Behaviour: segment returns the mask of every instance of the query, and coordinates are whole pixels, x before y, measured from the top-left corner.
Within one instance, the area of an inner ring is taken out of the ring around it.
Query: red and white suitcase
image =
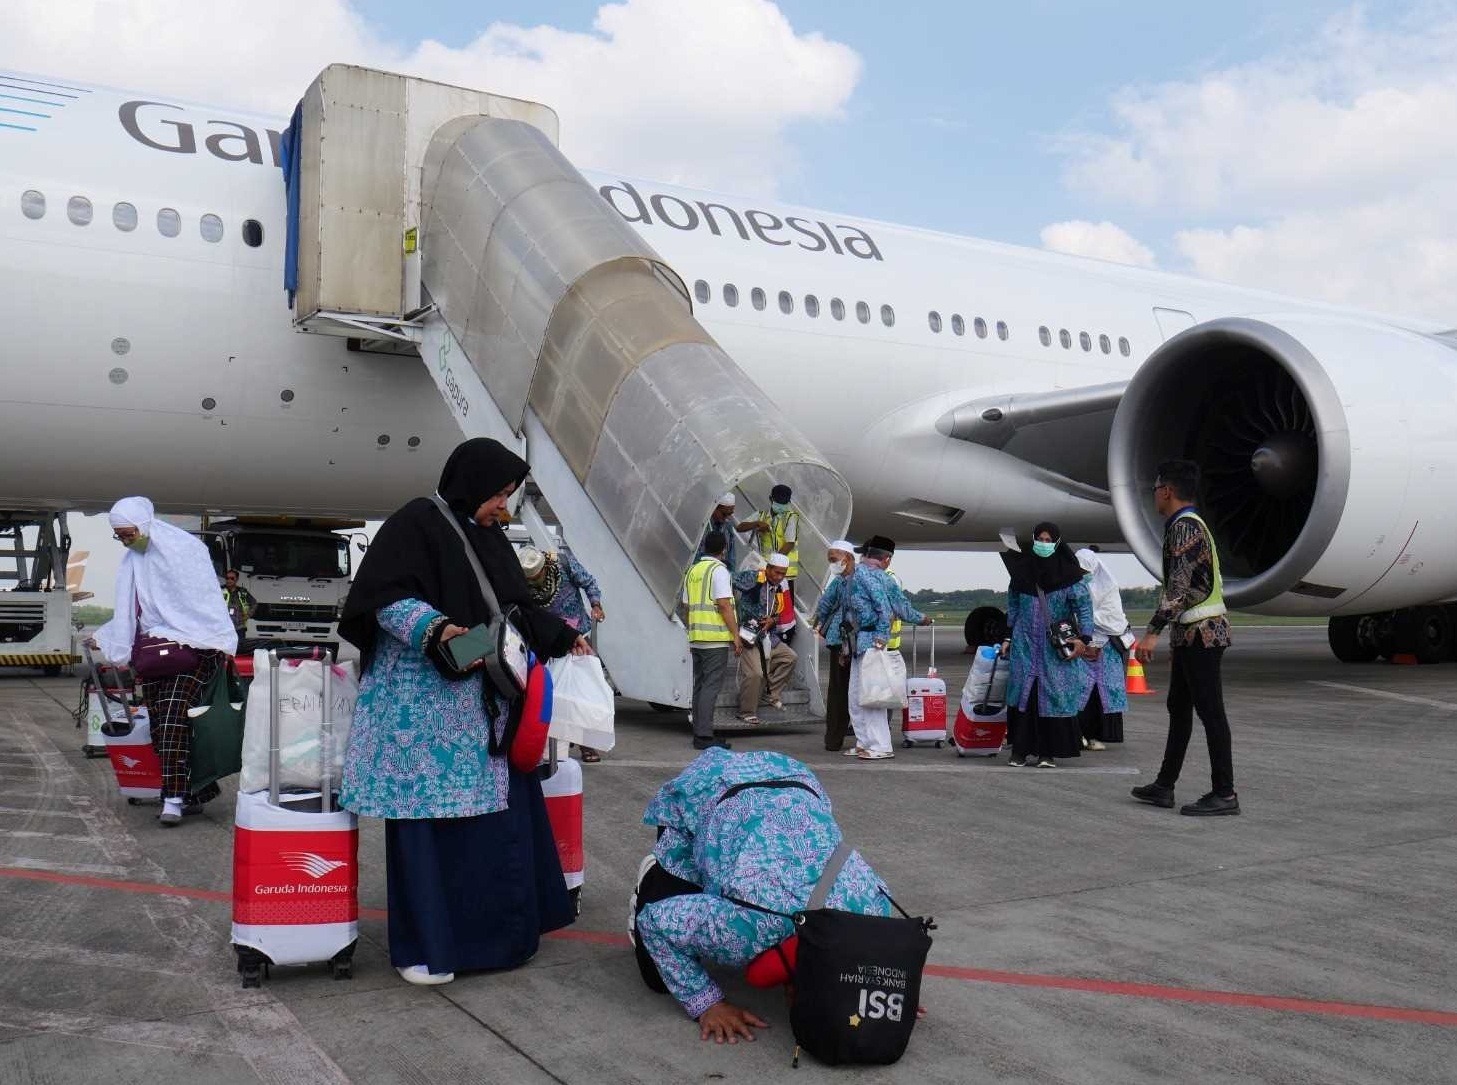
[[[234,833],[232,942],[243,987],[259,987],[270,966],[329,962],[335,979],[352,978],[352,960],[358,936],[358,829],[355,814],[335,809],[334,782],[331,778],[333,724],[326,709],[322,714],[320,750],[322,762],[321,785],[317,792],[279,792],[280,723],[277,697],[271,697],[268,790],[238,794]],[[317,649],[277,649],[268,652],[270,675],[267,690],[254,686],[261,697],[278,688],[279,658],[315,658]],[[322,653],[322,705],[330,705],[331,653]]]
[[[931,640],[931,658],[926,676],[918,677],[914,674],[918,664],[918,630],[912,626],[913,654],[912,675],[906,682],[907,704],[903,709],[903,746],[908,748],[921,744],[931,744],[940,749],[947,739],[947,695],[945,681],[938,677],[934,659],[935,654],[934,633]]]
[[[91,711],[100,711],[103,717],[99,727],[106,754],[112,765],[120,792],[130,804],[160,800],[162,784],[161,764],[151,740],[149,716],[145,705],[134,703],[133,691],[104,684],[89,648],[83,647],[93,687],[101,692],[89,706]]]
[[[1002,749],[1007,733],[1007,709],[1003,700],[988,700],[984,698],[999,695],[1005,697],[1005,679],[998,688],[999,655],[994,647],[984,646],[979,648],[950,735],[958,756],[994,756]]]
[[[583,774],[580,762],[570,757],[558,758],[558,741],[552,738],[549,745],[549,761],[543,764],[544,775],[542,789],[567,888],[576,912],[580,916],[580,900],[584,879],[583,814]]]

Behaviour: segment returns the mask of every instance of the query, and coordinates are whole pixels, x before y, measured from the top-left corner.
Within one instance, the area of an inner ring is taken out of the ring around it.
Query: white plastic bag
[[[322,787],[323,662],[316,660],[280,660],[277,695],[280,715],[280,788],[313,790]],[[260,649],[254,654],[254,678],[248,694],[239,790],[246,793],[268,789],[270,673],[267,652]],[[353,662],[332,665],[329,715],[333,725],[330,778],[335,786],[339,784],[359,685]]]
[[[549,737],[604,752],[615,746],[615,696],[605,677],[600,660],[595,656],[569,656],[549,661],[548,668],[552,681],[552,716],[549,731]]]
[[[997,647],[988,645],[978,648],[961,695],[961,705],[966,715],[970,717],[977,704],[1004,704],[1006,700],[1006,691],[1011,661],[999,659]]]
[[[904,660],[898,651],[871,648],[861,657],[859,667],[859,703],[863,708],[900,710],[907,706],[906,682],[907,678]]]

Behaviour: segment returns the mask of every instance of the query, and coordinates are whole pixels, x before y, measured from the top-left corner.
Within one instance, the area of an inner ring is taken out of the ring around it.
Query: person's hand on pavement
[[[770,1027],[767,1022],[755,1014],[725,1001],[720,1001],[706,1011],[698,1018],[701,1039],[706,1041],[711,1038],[718,1043],[737,1043],[740,1037],[752,1042],[756,1038],[753,1029]]]

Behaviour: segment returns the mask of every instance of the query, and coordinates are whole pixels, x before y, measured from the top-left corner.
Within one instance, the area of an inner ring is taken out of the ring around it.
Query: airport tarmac
[[[843,828],[904,904],[939,921],[922,998],[929,1011],[898,1066],[858,1072],[790,1062],[791,1041],[781,996],[725,979],[726,992],[774,1022],[756,1044],[706,1045],[676,1004],[643,988],[623,936],[629,882],[653,835],[639,820],[650,794],[691,757],[684,718],[623,704],[617,749],[585,770],[587,883],[581,919],[515,973],[462,976],[445,988],[405,986],[387,964],[382,826],[364,822],[361,844],[362,939],[353,981],[332,981],[324,969],[277,969],[262,991],[240,989],[229,944],[232,791],[174,832],[158,828],[155,808],[130,807],[117,795],[108,762],[85,760],[72,718],[77,680],[0,676],[0,1083],[334,1083],[815,1081],[1141,1083],[1193,1082],[1428,1083],[1457,1081],[1457,804],[1457,667],[1341,666],[1327,652],[1323,627],[1239,629],[1225,669],[1242,817],[1198,820],[1133,802],[1128,787],[1151,779],[1163,746],[1163,696],[1135,700],[1123,744],[1052,769],[1010,770],[1003,759],[959,759],[948,749],[899,750],[894,762],[860,763],[824,752],[820,734],[802,731],[734,736],[736,749],[783,749],[820,771]],[[1178,798],[1191,801],[1208,789],[1208,757],[1197,729]],[[941,653],[953,705],[969,657]],[[1165,658],[1148,669],[1152,686],[1166,688]]]

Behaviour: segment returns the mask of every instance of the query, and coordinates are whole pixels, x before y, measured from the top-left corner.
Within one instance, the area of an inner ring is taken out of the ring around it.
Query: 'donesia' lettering
[[[723,203],[687,200],[670,194],[652,193],[645,195],[630,181],[600,186],[599,193],[627,222],[685,231],[705,230],[718,237],[737,235],[742,242],[754,240],[776,247],[796,246],[807,251],[849,255],[860,259],[880,261],[884,259],[874,239],[862,227],[840,223],[835,224],[793,216],[782,217],[759,209],[737,209]]]

